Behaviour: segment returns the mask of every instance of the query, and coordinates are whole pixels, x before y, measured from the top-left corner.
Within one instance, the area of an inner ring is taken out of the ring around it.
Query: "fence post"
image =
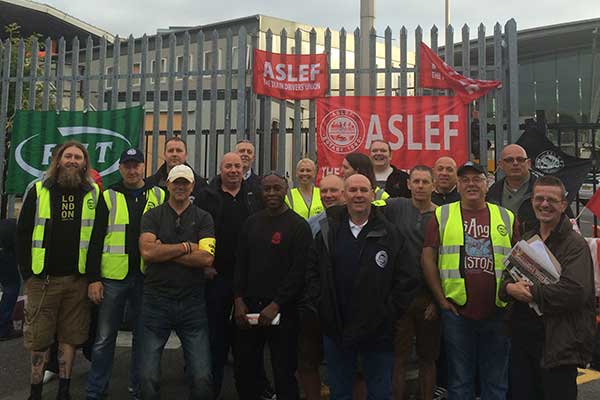
[[[517,25],[515,19],[510,19],[505,25],[505,34],[507,45],[508,84],[506,88],[508,100],[508,120],[507,139],[508,143],[512,143],[514,139],[516,139],[519,134],[519,109],[518,86],[518,63],[517,40]]]

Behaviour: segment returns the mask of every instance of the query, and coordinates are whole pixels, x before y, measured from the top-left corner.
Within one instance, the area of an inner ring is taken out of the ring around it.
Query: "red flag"
[[[456,95],[466,104],[483,96],[493,89],[501,87],[502,82],[493,80],[479,80],[466,77],[460,74],[447,64],[424,43],[420,42],[420,86],[424,88],[439,89],[452,89]]]
[[[589,199],[585,206],[587,208],[597,217],[600,218],[600,190],[596,190],[596,191],[593,196]]]
[[[253,85],[255,93],[282,99],[311,99],[321,97],[327,93],[328,85],[328,67],[326,54],[306,54],[302,55],[273,53],[255,49],[254,55]]]

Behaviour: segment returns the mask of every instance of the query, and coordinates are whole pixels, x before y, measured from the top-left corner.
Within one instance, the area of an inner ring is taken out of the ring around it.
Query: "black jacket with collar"
[[[168,199],[169,193],[166,187],[166,181],[168,176],[166,163],[163,163],[156,172],[156,173],[150,176],[145,179],[146,184],[150,186],[157,186],[165,190],[166,195],[166,199]],[[199,195],[200,191],[204,188],[208,186],[207,180],[203,177],[197,174],[189,164],[186,163],[184,164],[191,168],[194,174],[194,187],[192,191],[191,195],[195,200]]]
[[[342,222],[347,220],[348,213],[346,207],[332,207],[327,210],[327,218],[321,221],[321,230],[317,235],[308,257],[304,312],[315,312],[319,317],[323,333],[345,347],[367,346],[371,343],[381,342],[382,338],[393,338],[395,322],[407,309],[418,286],[418,279],[414,269],[414,263],[407,262],[407,249],[402,235],[395,226],[385,219],[377,207],[372,206],[370,220],[371,229],[367,234],[361,255],[385,252],[387,256],[387,263],[380,267],[375,258],[361,257],[353,297],[353,318],[344,325],[342,321],[335,288],[333,254],[336,243],[336,233]],[[368,251],[364,251],[366,246],[372,247]]]
[[[213,218],[213,221],[217,224],[223,212],[228,211],[222,209],[222,203],[219,191],[221,188],[221,178],[218,174],[210,183],[210,184],[201,190],[195,202],[197,206],[209,212]],[[249,215],[253,214],[258,211],[264,209],[264,203],[262,197],[262,189],[251,186],[248,182],[243,180],[241,186],[240,190],[248,210]]]
[[[538,224],[532,204],[530,200],[533,190],[533,186],[536,180],[536,179],[531,173],[528,183],[525,199],[521,204],[518,210],[514,213],[517,219],[521,236],[526,232],[530,231],[535,228]],[[489,188],[486,200],[491,203],[498,205],[503,206],[502,201],[504,186],[506,177],[496,182]]]

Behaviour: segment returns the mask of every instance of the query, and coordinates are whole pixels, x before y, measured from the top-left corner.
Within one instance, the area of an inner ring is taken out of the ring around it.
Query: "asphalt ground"
[[[27,352],[23,347],[22,339],[16,339],[0,343],[0,400],[22,400],[27,399],[29,392],[29,357]],[[188,389],[183,377],[183,358],[178,340],[171,339],[163,355],[162,366],[162,379],[161,383],[162,399],[186,399],[188,395]],[[127,389],[130,351],[128,333],[122,333],[119,338],[113,370],[109,400],[126,400],[131,399]],[[578,378],[579,400],[600,400],[600,372],[592,370],[581,370]],[[87,373],[90,363],[78,351],[71,384],[71,393],[74,400],[85,399],[85,390]],[[233,383],[232,368],[230,364],[226,368],[224,387],[222,395],[222,400],[236,400],[237,396]],[[55,399],[57,391],[57,381],[53,380],[45,386],[43,400]],[[267,373],[271,372],[267,361]],[[328,398],[324,389],[324,398]]]

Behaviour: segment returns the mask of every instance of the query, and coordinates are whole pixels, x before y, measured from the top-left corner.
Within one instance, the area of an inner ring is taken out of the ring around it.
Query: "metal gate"
[[[5,40],[0,49],[0,159],[6,161],[11,127],[10,120],[15,110],[102,110],[142,105],[146,115],[143,144],[148,158],[147,173],[155,171],[159,164],[163,140],[177,134],[188,141],[191,163],[199,174],[209,177],[216,175],[219,158],[241,139],[249,139],[257,146],[257,164],[259,172],[274,169],[289,175],[296,162],[303,156],[316,157],[315,139],[316,119],[314,101],[289,101],[257,96],[252,89],[252,57],[254,48],[284,53],[302,54],[324,52],[328,55],[330,89],[328,94],[345,96],[370,95],[400,96],[441,94],[441,91],[424,89],[418,86],[419,54],[409,50],[424,41],[460,73],[473,78],[502,80],[503,86],[470,105],[470,111],[478,110],[481,163],[488,163],[487,139],[494,141],[497,155],[503,145],[517,137],[519,132],[518,101],[517,26],[512,19],[503,26],[496,24],[490,37],[482,23],[473,39],[468,25],[462,28],[460,38],[455,38],[453,27],[448,25],[443,46],[439,42],[438,29],[434,26],[425,37],[421,27],[417,28],[410,39],[407,28],[402,27],[395,38],[389,26],[380,38],[376,32],[350,32],[303,26],[274,18],[258,17],[212,25],[210,29],[173,30],[139,38],[115,39],[111,44],[104,38],[95,44],[89,37],[86,42],[46,39],[42,44],[36,37],[29,40]],[[363,35],[367,35],[369,54],[361,54],[360,42]],[[15,196],[8,196],[8,215],[14,215]],[[0,164],[0,188],[4,188],[5,162]],[[498,127],[491,138],[488,132],[488,124]]]

